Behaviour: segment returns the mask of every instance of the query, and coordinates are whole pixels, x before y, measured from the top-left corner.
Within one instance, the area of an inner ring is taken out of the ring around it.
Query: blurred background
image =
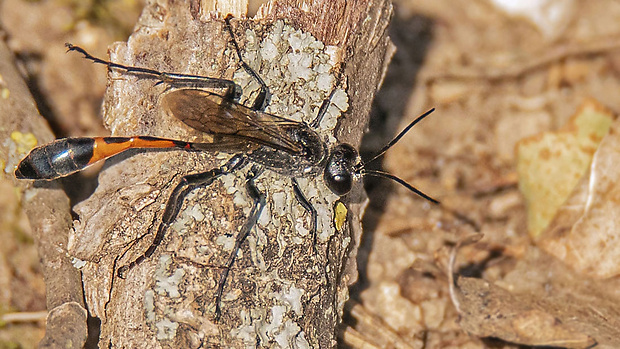
[[[460,1],[438,0],[395,0],[390,35],[397,49],[374,104],[368,133],[362,145],[362,156],[376,152],[413,119],[433,106],[437,110],[387,153],[380,167],[398,176],[442,202],[446,209],[437,208],[392,183],[371,179],[365,181],[370,200],[363,223],[365,232],[358,258],[360,281],[353,287],[340,337],[342,347],[425,348],[516,348],[520,345],[468,335],[457,322],[459,315],[450,298],[447,279],[449,253],[462,236],[479,229],[486,236],[481,243],[462,249],[456,266],[460,274],[498,282],[537,280],[550,268],[539,262],[536,269],[519,266],[536,237],[528,232],[526,200],[519,189],[518,158],[514,148],[520,141],[544,132],[561,129],[587,100],[612,114],[620,109],[620,2],[613,0],[482,0]],[[78,54],[66,55],[64,42],[77,43],[98,57],[106,57],[107,47],[114,41],[127,40],[144,4],[136,0],[0,0],[0,32],[15,56],[40,111],[58,137],[106,135],[99,113],[107,75],[106,70],[87,62]],[[45,288],[27,220],[20,211],[19,197],[9,181],[1,180],[0,216],[0,315],[26,314],[30,317],[0,317],[0,348],[33,348],[44,333]],[[75,203],[87,197],[96,184],[96,168],[66,187]],[[529,344],[551,345],[543,340]],[[491,331],[492,337],[504,337]]]

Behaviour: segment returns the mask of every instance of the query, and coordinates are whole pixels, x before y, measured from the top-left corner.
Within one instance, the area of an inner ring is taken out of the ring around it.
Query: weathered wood
[[[82,348],[87,338],[86,310],[84,306],[81,281],[79,271],[73,267],[67,253],[68,237],[72,222],[68,197],[57,183],[39,183],[35,184],[31,181],[19,181],[14,177],[12,172],[19,160],[37,143],[46,143],[54,138],[47,124],[38,113],[33,97],[14,64],[14,57],[4,42],[0,40],[0,126],[0,136],[3,140],[0,145],[0,158],[5,174],[0,181],[9,181],[19,189],[22,200],[21,207],[28,218],[41,263],[46,286],[46,303],[50,314],[47,319],[46,335],[40,344],[40,348]]]
[[[256,182],[267,197],[267,207],[241,250],[225,285],[222,321],[214,322],[215,292],[221,269],[232,250],[230,245],[250,210],[250,200],[243,186],[246,170],[222,178],[207,188],[195,189],[187,198],[180,214],[153,256],[129,272],[126,280],[116,277],[115,270],[136,258],[146,250],[161,219],[162,209],[181,176],[217,167],[231,156],[173,151],[161,153],[143,153],[114,158],[101,173],[96,193],[74,209],[80,217],[69,249],[72,255],[86,262],[82,268],[85,296],[91,314],[101,319],[100,346],[146,348],[278,346],[326,348],[336,346],[336,330],[348,292],[346,287],[357,279],[355,256],[361,230],[359,219],[366,199],[360,183],[343,199],[349,210],[346,228],[338,232],[332,224],[333,204],[339,198],[326,188],[321,177],[299,179],[303,191],[319,212],[319,235],[315,252],[308,231],[311,218],[294,198],[290,179],[267,170]],[[263,6],[253,20],[233,20],[234,32],[247,61],[266,81],[273,95],[268,112],[309,122],[335,84],[347,92],[348,102],[339,94],[319,130],[331,146],[337,141],[358,145],[367,122],[369,107],[389,58],[389,41],[386,30],[392,9],[389,1],[318,0],[314,1],[273,1]],[[160,70],[235,79],[250,96],[257,85],[241,72],[221,19],[229,12],[240,18],[243,6],[235,3],[233,8],[209,7],[203,2],[152,1],[147,5],[128,43],[117,43],[110,53],[115,62]],[[104,106],[104,119],[114,135],[149,135],[191,140],[204,137],[164,112],[160,104],[165,85],[112,71]],[[340,82],[336,79],[339,66],[345,71]],[[307,68],[303,60],[313,60]],[[339,118],[339,109],[347,109]],[[241,101],[248,104],[246,94]]]

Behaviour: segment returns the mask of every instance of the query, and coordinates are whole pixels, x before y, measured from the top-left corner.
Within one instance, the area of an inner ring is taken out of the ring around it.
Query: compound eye
[[[351,190],[355,173],[354,164],[357,158],[357,152],[351,145],[345,144],[339,144],[332,149],[326,166],[324,172],[324,180],[329,189],[334,193],[340,196],[347,194]]]
[[[331,191],[340,196],[347,194],[351,190],[353,181],[352,174],[350,173],[327,173],[327,170],[324,177],[327,186]]]

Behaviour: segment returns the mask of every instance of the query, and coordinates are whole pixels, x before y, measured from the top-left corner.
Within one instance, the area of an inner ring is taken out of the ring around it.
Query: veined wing
[[[168,92],[164,97],[163,106],[177,118],[194,129],[219,137],[226,138],[232,137],[246,140],[252,143],[264,145],[291,153],[296,154],[302,151],[301,145],[295,140],[291,138],[291,133],[285,130],[301,126],[301,123],[274,115],[253,110],[236,102],[227,100],[222,96],[202,90],[192,89],[179,89]]]

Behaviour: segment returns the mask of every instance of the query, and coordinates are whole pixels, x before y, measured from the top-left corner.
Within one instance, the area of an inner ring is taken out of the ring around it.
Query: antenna
[[[370,160],[366,162],[361,164],[361,168],[370,163],[374,161],[381,156],[390,148],[400,140],[410,129],[427,116],[431,114],[436,108],[432,108],[417,118],[413,121],[406,127],[395,137],[385,146],[374,156]]]
[[[415,119],[375,155],[367,162],[361,162],[355,166],[355,172],[363,176],[366,175],[390,179],[400,184],[412,192],[434,204],[441,204],[438,200],[432,198],[400,178],[387,172],[372,170],[367,170],[366,166],[380,157],[390,148],[400,140],[410,129],[427,116],[431,114],[435,109],[434,107]]]
[[[381,171],[369,170],[362,171],[362,175],[368,175],[372,176],[385,178],[390,179],[402,185],[408,189],[421,197],[435,204],[441,204],[438,200],[432,198],[400,178],[389,173]]]

